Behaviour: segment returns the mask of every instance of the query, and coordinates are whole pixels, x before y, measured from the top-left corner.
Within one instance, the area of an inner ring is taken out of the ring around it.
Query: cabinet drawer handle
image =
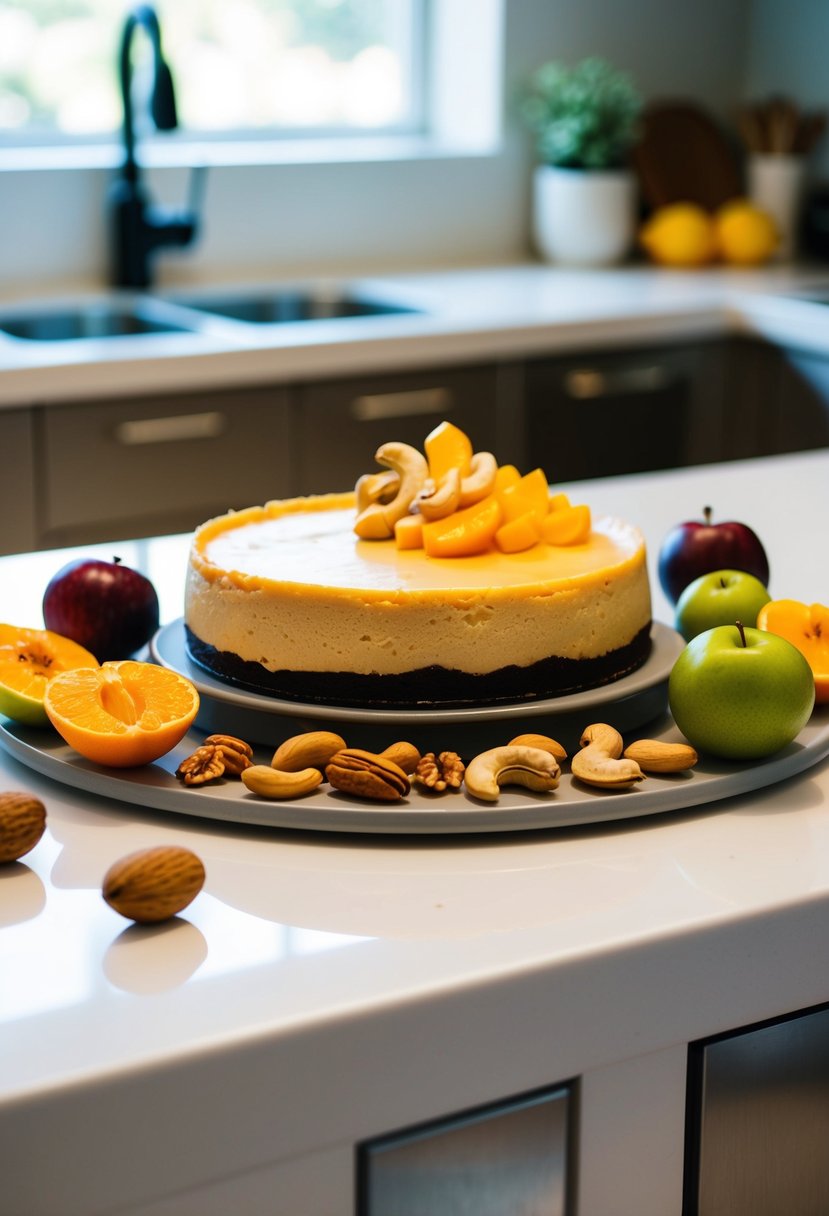
[[[415,415],[438,414],[444,415],[452,411],[453,405],[452,391],[444,387],[434,388],[410,390],[390,393],[359,396],[351,401],[351,414],[354,419],[365,422],[406,417]]]
[[[131,446],[187,440],[215,438],[224,432],[226,425],[226,416],[217,410],[208,412],[124,421],[115,427],[115,440],[123,446]]]
[[[663,365],[655,364],[606,371],[593,368],[572,369],[565,374],[564,385],[567,395],[578,400],[612,397],[634,392],[644,394],[664,390],[677,376]]]

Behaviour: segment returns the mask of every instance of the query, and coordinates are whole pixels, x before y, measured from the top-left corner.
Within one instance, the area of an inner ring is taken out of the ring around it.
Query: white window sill
[[[276,140],[147,140],[139,146],[139,161],[148,168],[170,168],[200,166],[223,167],[313,164],[343,164],[414,161],[493,156],[499,152],[498,142],[487,142],[477,146],[420,135]],[[119,167],[124,157],[119,143],[94,145],[0,148],[0,172],[22,172],[68,170],[109,170]]]

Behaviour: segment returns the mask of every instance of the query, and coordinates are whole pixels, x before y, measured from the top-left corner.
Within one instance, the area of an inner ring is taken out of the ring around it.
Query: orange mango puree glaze
[[[588,543],[568,548],[550,547],[542,542],[520,553],[504,554],[493,548],[483,554],[458,558],[429,558],[422,550],[398,551],[394,541],[360,541],[353,535],[354,495],[350,493],[277,501],[207,521],[196,531],[191,559],[196,570],[208,581],[222,580],[247,591],[263,589],[323,598],[358,596],[362,601],[393,602],[398,595],[462,601],[466,593],[483,593],[491,599],[514,598],[518,588],[530,596],[550,594],[578,581],[581,586],[602,585],[610,575],[617,577],[644,564],[644,545],[638,531],[621,521],[607,518],[595,522]]]

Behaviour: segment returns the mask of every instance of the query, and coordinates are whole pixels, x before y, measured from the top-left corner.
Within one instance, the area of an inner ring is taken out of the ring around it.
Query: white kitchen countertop
[[[604,270],[572,270],[530,263],[515,265],[354,278],[334,285],[312,280],[312,286],[347,287],[422,310],[416,313],[261,326],[190,313],[203,326],[198,333],[169,333],[51,343],[20,340],[0,332],[0,407],[117,396],[338,377],[374,370],[561,353],[579,349],[715,337],[737,332],[829,353],[829,314],[824,306],[793,298],[794,294],[829,285],[829,266],[806,267],[782,265],[749,270],[715,268],[681,272],[637,264]],[[114,298],[98,291],[82,291],[49,299],[0,300],[0,316],[42,303],[72,304]],[[204,288],[187,293],[192,298],[216,289]]]
[[[21,862],[0,872],[0,1210],[13,1216],[132,1211],[157,1215],[215,1211],[204,1203],[166,1207],[162,1197],[329,1150],[348,1177],[352,1142],[539,1086],[657,1055],[696,1038],[829,1000],[829,760],[763,792],[663,816],[587,828],[458,839],[360,838],[227,826],[148,811],[63,787],[0,753],[0,789],[29,789],[48,806],[47,835]],[[828,601],[825,524],[829,509],[829,451],[729,464],[578,484],[579,499],[640,524],[648,542],[657,619],[671,620],[654,574],[658,545],[669,528],[711,504],[718,518],[742,518],[758,531],[769,553],[773,596]],[[110,863],[139,847],[185,843],[206,862],[206,888],[175,922],[150,929],[132,927],[101,901],[100,882]],[[4,620],[39,626],[40,599],[47,580],[74,550],[0,558]],[[159,588],[164,621],[181,614],[187,536],[116,546],[124,562],[145,568]],[[310,1205],[311,1216],[336,1210]]]

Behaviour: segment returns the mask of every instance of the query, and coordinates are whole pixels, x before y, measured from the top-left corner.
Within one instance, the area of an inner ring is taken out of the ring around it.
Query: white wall
[[[496,155],[393,162],[278,165],[211,169],[208,179],[203,239],[185,254],[164,254],[158,263],[160,277],[166,284],[238,276],[348,273],[515,260],[529,255],[529,182],[532,149],[514,119],[513,101],[518,83],[532,69],[549,57],[572,61],[588,54],[600,54],[631,73],[647,96],[694,97],[729,121],[741,94],[752,0],[506,0],[504,141]],[[30,291],[76,281],[105,282],[105,171],[0,172],[0,288]],[[181,201],[186,180],[180,171],[155,171],[149,181],[159,201]],[[758,4],[764,25],[777,0]],[[479,0],[466,0],[473,22]],[[829,7],[824,0],[814,0],[814,8]]]

